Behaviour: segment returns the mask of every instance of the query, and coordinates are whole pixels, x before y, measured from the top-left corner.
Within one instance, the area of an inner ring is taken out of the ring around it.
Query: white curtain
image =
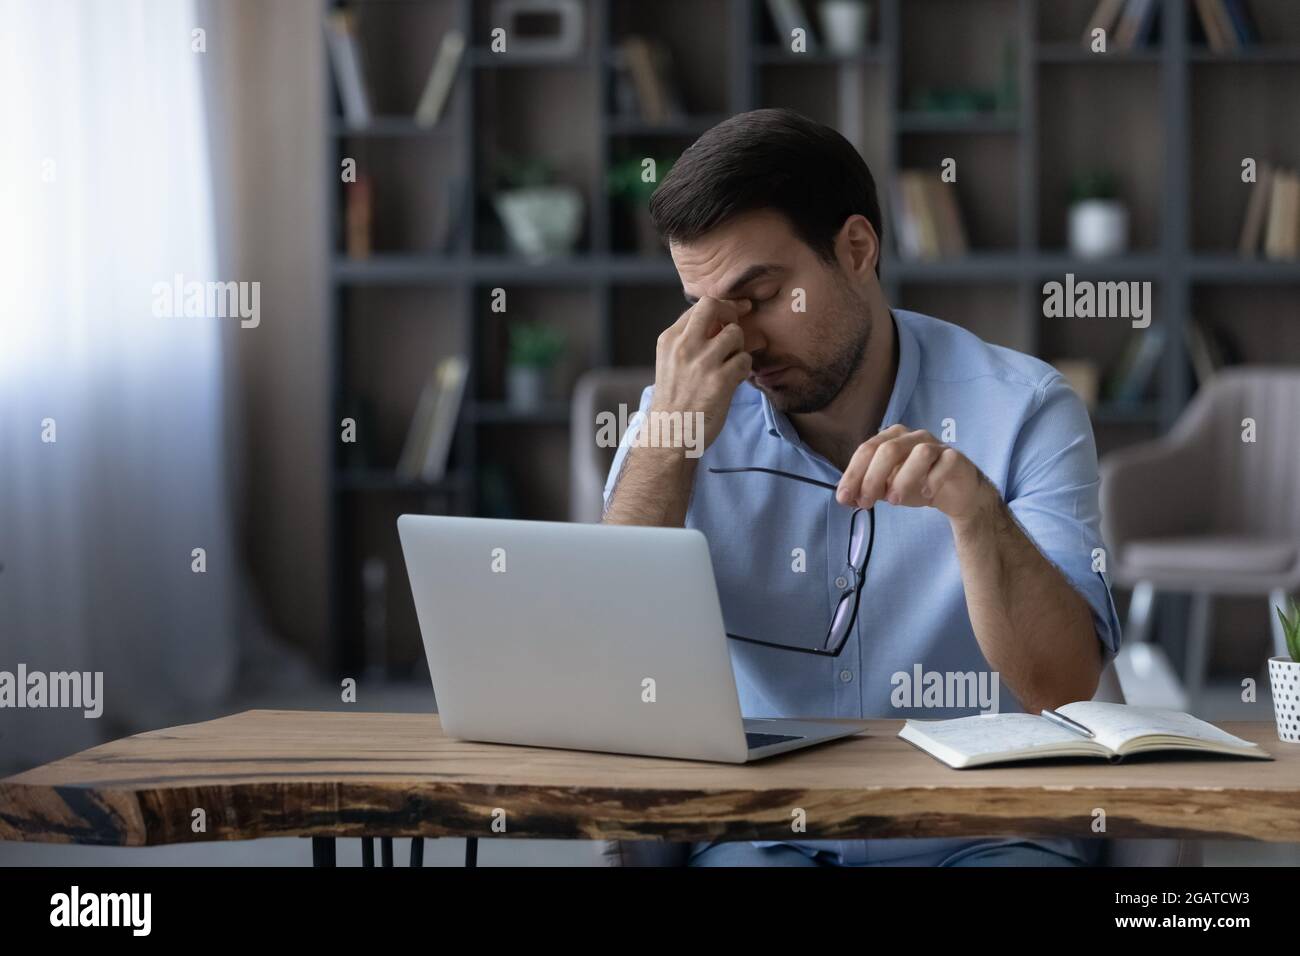
[[[217,274],[207,142],[193,4],[187,0],[4,0],[0,8],[0,387],[0,669],[103,671],[105,716],[96,722],[73,712],[0,711],[0,755],[18,763],[73,751],[108,735],[155,725],[172,713],[221,698],[231,686],[237,663],[233,540],[224,449],[222,341],[239,318],[155,317],[153,287],[180,272],[188,282],[244,279]],[[196,547],[206,552],[206,572],[192,570]]]

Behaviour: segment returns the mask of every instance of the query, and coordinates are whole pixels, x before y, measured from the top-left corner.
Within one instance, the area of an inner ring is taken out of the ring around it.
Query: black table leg
[[[466,846],[465,867],[477,868],[477,838],[469,837],[466,841]]]
[[[385,869],[393,867],[393,837],[381,837],[381,843],[382,865]]]
[[[411,841],[410,854],[410,867],[423,867],[424,838],[413,837]]]
[[[312,837],[313,866],[319,868],[331,868],[336,867],[336,846],[335,839],[330,837]]]
[[[362,839],[362,866],[368,868],[373,868],[375,865],[374,852],[374,839],[368,837]]]

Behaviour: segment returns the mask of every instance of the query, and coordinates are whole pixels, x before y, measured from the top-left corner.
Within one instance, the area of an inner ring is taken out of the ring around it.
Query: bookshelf
[[[655,337],[685,306],[668,256],[639,253],[629,209],[605,196],[604,170],[625,157],[672,156],[727,115],[761,106],[790,106],[841,129],[863,152],[881,191],[886,236],[883,278],[890,303],[966,325],[988,338],[1041,356],[1115,363],[1133,332],[1126,321],[1043,317],[1041,284],[1065,276],[1152,281],[1155,322],[1169,326],[1154,388],[1138,405],[1098,404],[1093,415],[1100,452],[1154,436],[1174,422],[1195,388],[1180,346],[1189,315],[1232,332],[1246,362],[1300,362],[1300,262],[1239,258],[1235,249],[1247,192],[1238,175],[1241,156],[1300,166],[1300,126],[1294,120],[1300,77],[1300,5],[1281,0],[1249,0],[1265,43],[1226,55],[1201,41],[1193,0],[1159,0],[1157,34],[1149,47],[1094,55],[1079,43],[1097,0],[875,0],[868,46],[857,54],[787,53],[761,0],[584,0],[583,52],[561,60],[490,52],[491,4],[464,0],[323,0],[322,9],[354,10],[376,118],[361,127],[343,122],[329,69],[325,147],[336,175],[341,157],[352,156],[376,179],[374,250],[368,259],[348,259],[342,250],[342,184],[328,186],[332,239],[330,322],[333,369],[331,561],[335,667],[351,674],[364,663],[362,561],[376,555],[386,562],[390,673],[420,669],[423,659],[393,523],[401,511],[493,514],[560,520],[567,518],[568,396],[575,376],[590,366],[652,364]],[[494,158],[503,153],[543,157],[585,200],[582,234],[571,254],[539,264],[508,253],[487,201]],[[963,258],[919,261],[898,258],[888,189],[899,169],[935,167],[944,156],[958,159],[957,190],[972,248]],[[447,479],[434,485],[396,480],[391,470],[429,365],[456,350],[472,361]],[[503,318],[487,308],[492,289],[506,289],[512,314],[564,327],[570,343],[546,403],[531,412],[514,411],[502,395]],[[1130,210],[1130,252],[1113,260],[1079,260],[1066,251],[1067,188],[1071,176],[1099,164],[1114,170]],[[671,48],[684,114],[662,125],[614,111],[615,50],[632,34],[653,37]],[[465,31],[470,43],[447,108],[437,127],[422,130],[410,117],[444,31]],[[963,83],[1004,91],[997,109],[972,115],[936,114],[918,106],[927,90]],[[448,176],[473,200],[446,253],[430,252],[429,237]],[[353,463],[338,440],[339,422],[364,397],[372,436],[368,460]]]

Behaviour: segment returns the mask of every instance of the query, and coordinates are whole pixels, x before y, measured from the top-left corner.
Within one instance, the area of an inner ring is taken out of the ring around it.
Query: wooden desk
[[[702,840],[789,838],[793,808],[807,811],[807,839],[1006,835],[1090,837],[1094,807],[1107,811],[1107,837],[1237,838],[1270,841],[1300,841],[1300,748],[1278,741],[1272,722],[1225,723],[1224,730],[1261,744],[1277,759],[1271,762],[1198,757],[1148,758],[1129,763],[1064,761],[954,771],[895,737],[902,720],[877,720],[857,736],[741,766],[463,742],[445,738],[435,715],[276,711],[251,711],[216,720],[144,733],[103,745],[0,781],[0,839],[131,846],[299,835],[319,838],[380,836]],[[207,832],[192,831],[192,812],[206,810]],[[505,810],[505,833],[490,827],[496,809]],[[332,860],[333,840],[318,839],[318,851]]]

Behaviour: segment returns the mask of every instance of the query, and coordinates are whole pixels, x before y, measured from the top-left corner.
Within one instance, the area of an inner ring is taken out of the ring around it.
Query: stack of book
[[[634,35],[626,38],[614,51],[613,58],[615,108],[620,115],[635,117],[652,124],[664,124],[683,117],[684,111],[673,77],[672,57],[667,47],[657,41]]]
[[[422,391],[396,469],[397,477],[407,480],[436,482],[444,477],[463,397],[468,368],[467,360],[461,356],[452,356],[441,361]]]
[[[955,196],[956,184],[941,181],[936,171],[928,170],[901,170],[894,184],[893,197],[896,221],[895,225],[900,256],[909,259],[936,259],[962,256],[968,252],[968,241],[962,216]]]
[[[358,36],[358,25],[354,14],[344,10],[330,12],[324,20],[328,49],[345,121],[351,126],[362,127],[370,123],[373,115]],[[430,128],[436,125],[443,113],[465,52],[466,41],[462,32],[452,29],[444,35],[414,113],[415,124],[423,128]]]
[[[1259,42],[1259,32],[1244,0],[1195,0],[1198,17],[1208,44],[1214,52],[1235,52]]]
[[[1300,257],[1300,175],[1296,170],[1277,167],[1267,163],[1260,163],[1257,170],[1257,180],[1252,186],[1240,235],[1238,248],[1241,255],[1251,257],[1262,251],[1266,258],[1274,260],[1294,260]]]
[[[1159,0],[1099,0],[1083,34],[1082,44],[1092,50],[1095,30],[1104,30],[1108,38],[1107,50],[1131,51],[1150,44],[1154,40],[1159,4]]]

